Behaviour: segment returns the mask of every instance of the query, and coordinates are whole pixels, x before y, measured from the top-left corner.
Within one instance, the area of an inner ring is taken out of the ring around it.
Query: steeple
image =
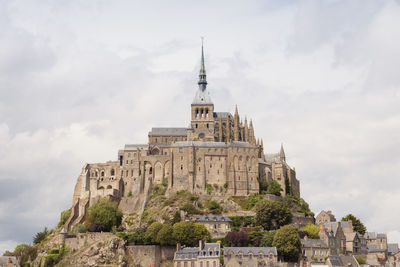
[[[283,143],[281,143],[280,155],[280,159],[283,161],[286,161],[285,153],[283,147]]]
[[[206,77],[206,73],[204,60],[204,56],[203,41],[204,38],[202,37],[201,57],[201,63],[199,75],[199,82],[198,80],[199,90],[200,88],[203,92],[206,88],[207,84]]]

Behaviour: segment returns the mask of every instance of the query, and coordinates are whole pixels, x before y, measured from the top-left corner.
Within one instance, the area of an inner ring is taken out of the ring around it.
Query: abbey
[[[233,115],[228,112],[216,112],[207,87],[206,72],[202,45],[201,60],[198,87],[190,109],[191,115],[191,120],[189,128],[152,128],[148,135],[148,144],[129,144],[119,151],[117,160],[104,163],[85,164],[76,184],[73,199],[72,213],[66,225],[68,231],[73,224],[80,223],[84,220],[88,206],[100,197],[109,197],[119,201],[123,211],[140,213],[146,204],[147,199],[151,186],[157,184],[167,184],[167,194],[181,190],[188,191],[199,195],[214,194],[221,196],[245,196],[260,192],[260,183],[275,180],[280,184],[283,190],[282,195],[290,191],[293,195],[300,196],[299,182],[296,178],[296,171],[287,164],[283,146],[277,154],[264,154],[263,141],[256,139],[252,121],[242,120],[239,115],[237,106]]]

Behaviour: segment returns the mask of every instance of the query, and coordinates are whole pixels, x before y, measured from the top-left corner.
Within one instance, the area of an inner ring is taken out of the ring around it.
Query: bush
[[[84,233],[88,231],[87,227],[83,224],[77,224],[73,226],[72,231],[71,229],[72,234]]]
[[[212,214],[221,214],[222,212],[222,208],[216,200],[209,200],[207,203],[207,207]]]
[[[86,221],[86,225],[89,225],[89,230],[95,229],[98,230],[104,227],[103,231],[110,231],[113,226],[117,226],[117,227],[121,224],[122,216],[122,211],[118,209],[118,204],[105,198],[103,198],[98,202],[89,207]]]
[[[71,209],[67,209],[67,210],[62,211],[60,217],[60,221],[57,226],[60,227],[64,226],[64,225],[69,218],[71,214]]]
[[[229,216],[229,217],[232,221],[232,230],[237,230],[237,232],[240,228],[241,227],[250,226],[254,226],[255,224],[255,217],[253,216]]]
[[[232,231],[228,233],[225,238],[226,241],[229,246],[238,247],[245,247],[247,246],[249,241],[248,234],[244,231]]]
[[[266,193],[268,194],[272,194],[277,196],[281,196],[281,191],[283,191],[283,190],[280,184],[274,180],[273,180],[267,184],[267,189]]]
[[[319,239],[319,227],[315,225],[310,222],[305,226],[299,230],[306,232],[308,237],[311,239]]]
[[[287,204],[283,202],[272,202],[267,200],[263,200],[258,202],[255,208],[256,210],[256,225],[260,225],[266,230],[278,229],[279,227],[290,223],[293,216]]]
[[[206,184],[206,188],[207,194],[211,195],[209,194],[211,194],[213,190],[213,186],[210,184]]]
[[[176,211],[173,218],[172,223],[173,226],[176,222],[177,223],[181,221],[181,219],[180,212],[178,211]]]
[[[132,230],[134,231],[128,232],[117,232],[116,235],[121,238],[125,240],[130,243],[134,243],[136,245],[146,245],[150,243],[148,239],[147,240],[146,232],[141,228],[136,228]]]
[[[46,256],[45,257],[45,261],[44,266],[46,267],[50,267],[54,266],[59,263],[62,259],[67,253],[68,252],[66,248],[63,246],[60,250],[56,249],[52,249],[48,251]]]
[[[129,191],[127,196],[130,197],[132,197],[133,196],[132,191]]]
[[[361,256],[357,256],[355,257],[357,261],[360,265],[367,264],[367,263],[365,258]]]
[[[199,240],[209,240],[210,238],[210,234],[204,225],[198,223],[194,223],[189,221],[183,221],[173,225],[172,230],[172,236],[175,241],[188,246],[193,246],[197,244]]]
[[[46,226],[42,232],[38,232],[35,236],[33,240],[34,245],[35,244],[38,244],[42,242],[45,239],[49,232]]]
[[[182,210],[188,213],[189,214],[201,214],[201,211],[196,208],[193,204],[189,203],[186,203],[179,209]]]
[[[167,187],[168,185],[168,178],[163,178],[162,182],[162,186]]]
[[[154,244],[157,244],[157,236],[159,232],[163,227],[163,224],[158,222],[154,222],[147,228],[146,233],[146,239],[150,242]]]
[[[173,234],[173,230],[172,226],[168,225],[163,225],[163,226],[159,232],[158,233],[155,241],[161,245],[175,245],[176,243],[175,239],[173,237],[172,232]]]
[[[272,247],[273,242],[275,234],[276,234],[276,230],[273,230],[265,232],[264,233],[260,243],[262,247]]]
[[[246,199],[246,210],[251,210],[261,199],[262,201],[262,197],[260,195],[256,194],[253,194],[249,196]]]
[[[259,247],[261,242],[261,240],[263,236],[262,227],[255,227],[257,228],[249,233],[248,234],[249,242],[252,246],[257,247]]]

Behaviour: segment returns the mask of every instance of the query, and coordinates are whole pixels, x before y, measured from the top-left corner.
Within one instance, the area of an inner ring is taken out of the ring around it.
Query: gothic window
[[[104,177],[104,171],[101,171],[101,176]]]
[[[113,168],[111,171],[111,176],[114,176],[115,174],[115,170]]]

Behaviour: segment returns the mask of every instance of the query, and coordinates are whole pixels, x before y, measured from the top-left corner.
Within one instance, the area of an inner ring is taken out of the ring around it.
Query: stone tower
[[[192,138],[193,140],[206,141],[214,141],[214,120],[213,116],[214,112],[214,105],[207,90],[206,70],[205,69],[203,44],[202,43],[201,60],[201,64],[200,68],[198,85],[199,87],[197,91],[194,99],[191,105],[191,128],[193,129]]]

